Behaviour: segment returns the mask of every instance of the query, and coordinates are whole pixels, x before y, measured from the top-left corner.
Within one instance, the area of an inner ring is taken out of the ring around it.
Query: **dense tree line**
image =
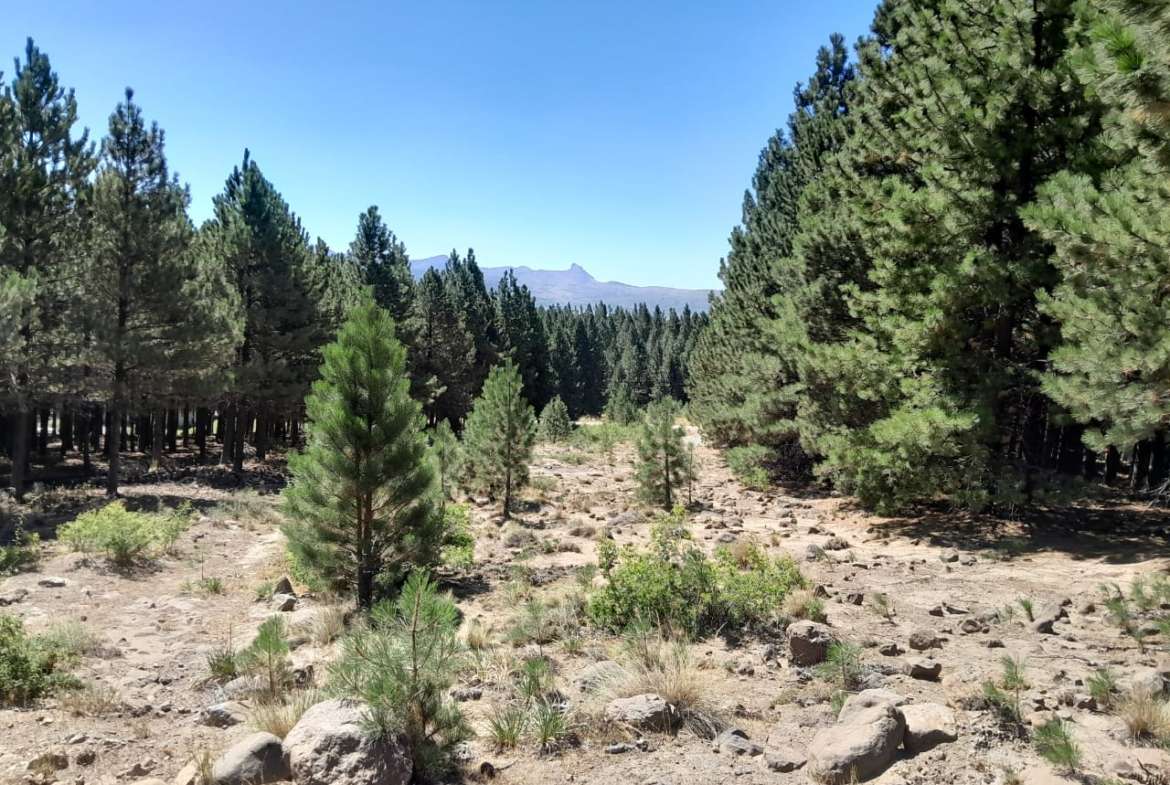
[[[164,132],[146,120],[130,89],[111,115],[105,137],[97,144],[77,124],[77,99],[61,85],[46,56],[31,41],[0,93],[0,452],[11,460],[11,484],[20,496],[29,485],[32,460],[47,466],[76,451],[88,471],[95,452],[108,458],[107,491],[117,493],[125,450],[146,452],[153,467],[180,444],[241,471],[248,450],[263,460],[274,441],[300,442],[305,397],[319,370],[322,349],[369,290],[391,317],[405,353],[411,392],[430,427],[445,422],[458,431],[494,365],[510,358],[521,377],[525,399],[538,411],[558,395],[573,417],[600,413],[613,395],[641,404],[657,397],[685,397],[684,372],[705,315],[633,309],[538,307],[530,291],[509,274],[489,291],[473,253],[452,252],[446,265],[413,280],[406,248],[373,206],[359,216],[354,241],[342,253],[311,237],[247,150],[213,201],[213,217],[197,228],[188,217],[189,193],[167,164]],[[61,456],[49,454],[56,438]]]
[[[1170,226],[1170,114],[1170,11],[1164,3],[1130,0],[1088,4],[1064,0],[997,0],[976,4],[929,0],[886,0],[852,63],[839,36],[820,52],[814,77],[796,90],[796,107],[786,126],[765,147],[721,273],[726,289],[714,302],[710,323],[691,359],[691,407],[707,433],[724,445],[752,447],[780,474],[817,473],[876,507],[942,496],[974,506],[1025,500],[1064,475],[1116,481],[1124,470],[1138,489],[1162,485],[1170,474],[1167,428],[1166,281],[1170,280],[1167,231]]]

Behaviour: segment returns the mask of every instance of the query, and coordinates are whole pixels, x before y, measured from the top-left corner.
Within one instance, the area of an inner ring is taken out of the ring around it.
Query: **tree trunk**
[[[166,448],[169,453],[177,452],[178,446],[179,410],[174,408],[165,408],[166,424]]]
[[[185,405],[182,410],[182,447],[186,450],[190,445],[191,417],[191,408]]]
[[[1083,467],[1083,461],[1084,451],[1082,443],[1083,426],[1071,424],[1065,426],[1062,430],[1062,435],[1059,464],[1059,469],[1062,473],[1075,476],[1081,474]]]
[[[1151,445],[1149,440],[1143,440],[1134,447],[1130,474],[1131,488],[1136,491],[1146,490],[1148,486],[1149,474],[1149,464],[1151,453]]]
[[[14,420],[11,480],[16,501],[22,502],[26,491],[28,468],[30,429],[30,420],[34,414],[18,407]]]
[[[256,422],[256,431],[255,438],[256,456],[258,460],[263,461],[267,457],[269,419],[266,407],[262,407],[257,411]]]
[[[60,450],[62,457],[75,449],[74,433],[75,429],[76,410],[73,405],[63,407],[59,418]]]
[[[200,462],[205,461],[207,450],[207,434],[209,414],[207,407],[197,407],[195,415],[195,443],[198,450]]]
[[[233,403],[221,409],[219,419],[218,432],[222,446],[220,464],[225,466],[233,460],[233,453],[235,446],[235,413],[238,407]]]
[[[151,453],[149,471],[158,471],[161,466],[161,462],[164,444],[167,416],[167,410],[159,407],[149,418],[151,425]]]
[[[251,413],[237,406],[237,413],[233,436],[233,472],[240,474],[243,470],[243,465],[245,442],[248,427],[251,422]]]
[[[1121,467],[1121,457],[1119,452],[1115,446],[1111,445],[1107,449],[1105,463],[1105,474],[1104,478],[1107,485],[1112,485],[1115,483]]]
[[[47,456],[49,439],[50,423],[50,413],[48,408],[38,410],[40,427],[37,431],[37,451],[39,456],[43,459]]]
[[[1100,468],[1099,461],[1099,457],[1096,451],[1091,449],[1086,446],[1083,450],[1083,476],[1086,481],[1094,481],[1098,477]]]
[[[108,454],[109,469],[107,475],[106,491],[107,496],[114,497],[118,496],[118,489],[120,474],[120,459],[122,432],[120,425],[122,417],[120,409],[122,404],[120,400],[114,399],[108,409],[108,417],[112,427],[108,427],[105,441]]]
[[[1170,473],[1170,451],[1167,444],[1164,431],[1157,431],[1151,440],[1151,464],[1149,480],[1149,486],[1154,489],[1159,489],[1165,484]]]
[[[90,452],[93,441],[93,433],[94,429],[90,421],[91,415],[89,404],[82,403],[80,407],[80,431],[81,435],[80,442],[83,466],[83,471],[88,475],[92,469]]]

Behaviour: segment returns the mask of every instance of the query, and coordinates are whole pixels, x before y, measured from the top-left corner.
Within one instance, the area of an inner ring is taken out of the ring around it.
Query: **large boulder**
[[[664,729],[670,726],[674,718],[673,708],[660,695],[648,693],[614,700],[605,707],[605,717],[609,721],[641,728]]]
[[[956,721],[953,711],[945,706],[935,703],[912,704],[901,708],[906,725],[904,745],[908,753],[917,754],[929,750],[940,744],[952,742],[957,739]]]
[[[1032,627],[1035,632],[1043,634],[1056,634],[1054,627],[1057,621],[1068,618],[1067,607],[1072,604],[1070,599],[1063,598],[1055,602],[1049,603],[1035,613]]]
[[[807,770],[812,780],[829,785],[838,785],[871,779],[879,775],[892,763],[903,740],[905,725],[900,709],[888,704],[881,704],[850,715],[843,721],[817,732],[808,748]]]
[[[217,759],[212,768],[212,780],[215,785],[263,785],[290,779],[289,768],[284,758],[281,740],[273,734],[258,731],[246,737],[231,747]]]
[[[888,705],[897,708],[906,704],[908,699],[890,690],[877,688],[863,690],[856,694],[850,695],[843,703],[837,718],[838,722],[843,722],[855,714],[877,706]]]
[[[583,692],[595,692],[607,685],[622,679],[626,674],[625,669],[615,661],[609,660],[603,660],[589,664],[573,678],[574,685]]]
[[[364,705],[360,702],[336,699],[316,704],[305,712],[284,740],[284,748],[293,781],[298,785],[407,785],[411,779],[413,765],[407,749],[398,738],[382,739],[371,735],[364,726]]]
[[[835,642],[835,638],[830,628],[823,624],[804,620],[789,625],[786,632],[788,646],[792,663],[799,666],[811,666],[821,663],[826,659],[829,647]]]

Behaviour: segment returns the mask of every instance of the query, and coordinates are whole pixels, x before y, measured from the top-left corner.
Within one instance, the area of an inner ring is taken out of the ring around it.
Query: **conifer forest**
[[[285,128],[309,163],[291,172],[279,139],[257,132],[209,183],[184,180],[183,124],[164,127],[167,99],[128,87],[96,116],[71,72],[35,29],[0,78],[0,729],[0,785],[394,785],[454,783],[633,785],[1158,785],[1170,782],[1170,8],[1169,0],[862,0],[869,27],[855,40],[819,27],[789,102],[764,93],[822,10],[667,4],[645,40],[645,1],[621,10],[571,4],[467,6],[454,21],[426,4],[340,4],[327,20],[289,5],[284,28],[260,32],[236,61],[255,115],[207,107],[221,126],[247,131],[272,98],[247,80],[276,34],[303,41],[305,19],[365,40],[364,13],[403,23],[385,52],[361,51],[366,106],[467,146],[502,183],[487,194],[454,182],[441,205],[394,181],[330,214],[303,183],[341,204],[358,191],[315,179],[320,128]],[[673,234],[694,241],[668,176],[699,177],[717,161],[682,151],[731,145],[726,108],[652,118],[665,105],[712,88],[775,115],[747,150],[740,217],[706,268],[718,289],[686,289],[686,260],[659,259]],[[489,257],[511,220],[559,265],[604,246],[647,256],[646,271],[677,278],[640,286]],[[401,150],[399,129],[323,110],[333,164],[371,153],[348,140],[375,140],[406,174],[424,144]],[[715,64],[716,36],[747,10],[788,21],[770,50]],[[507,202],[515,182],[581,226],[551,250],[535,209]],[[478,50],[460,36],[486,22],[539,33],[540,43]],[[420,60],[412,33],[435,21],[452,39]],[[435,226],[465,230],[446,256],[426,256]],[[304,63],[263,64],[268,89],[307,72]],[[454,97],[468,102],[467,118],[412,117]],[[405,74],[450,95],[383,85],[382,73]],[[623,181],[595,194],[613,154]],[[595,218],[644,203],[607,227]],[[825,17],[855,0],[826,0]]]

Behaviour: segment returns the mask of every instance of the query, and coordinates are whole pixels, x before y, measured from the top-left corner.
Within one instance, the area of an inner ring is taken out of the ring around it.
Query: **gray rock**
[[[937,681],[941,674],[942,665],[929,657],[921,657],[907,660],[903,666],[903,672],[912,678],[920,680],[933,681]]]
[[[273,594],[284,594],[296,597],[296,593],[293,588],[290,580],[287,576],[279,579],[276,583],[273,589]]]
[[[1135,669],[1125,681],[1124,685],[1128,691],[1137,694],[1159,696],[1165,692],[1166,682],[1161,672],[1154,668],[1143,667]]]
[[[835,640],[833,633],[826,625],[810,621],[804,620],[791,624],[787,629],[786,634],[791,660],[793,664],[804,667],[815,665],[825,660],[829,647]]]
[[[463,702],[479,700],[482,696],[482,689],[478,687],[465,687],[461,688],[457,688],[451,691],[451,697],[458,702]]]
[[[951,708],[935,703],[905,705],[901,709],[906,725],[904,744],[906,750],[912,754],[924,752],[941,744],[955,741],[957,737],[955,716]]]
[[[64,588],[68,583],[66,579],[54,576],[46,576],[38,580],[38,585],[45,588]]]
[[[269,733],[257,732],[239,741],[222,754],[212,767],[212,779],[215,785],[260,785],[290,779],[290,771],[284,756],[280,738]]]
[[[19,588],[8,592],[0,593],[0,607],[3,607],[16,604],[22,601],[27,597],[29,593],[26,589]]]
[[[822,547],[827,551],[836,551],[845,550],[850,547],[848,542],[839,536],[833,536],[828,539]]]
[[[613,700],[605,707],[605,718],[610,721],[642,728],[665,729],[674,723],[674,710],[660,695],[646,693],[627,698]]]
[[[736,728],[730,728],[720,733],[713,741],[713,749],[717,752],[734,755],[744,755],[751,757],[761,755],[764,751],[762,747],[749,739],[748,735],[743,730]]]
[[[290,612],[295,610],[297,605],[297,596],[286,594],[273,594],[271,601],[272,609],[278,612]]]
[[[908,642],[911,649],[918,651],[924,651],[941,646],[941,642],[938,636],[933,631],[924,629],[919,629],[912,632]]]
[[[226,701],[204,708],[200,715],[199,722],[204,725],[212,727],[225,728],[241,724],[247,720],[247,707],[242,703],[235,701]]]
[[[29,761],[26,766],[27,770],[32,771],[61,770],[68,768],[69,764],[69,760],[67,754],[56,752],[46,752]]]
[[[863,711],[879,706],[888,705],[897,708],[907,703],[908,699],[892,691],[878,688],[879,689],[867,689],[848,697],[843,704],[838,714],[837,721],[842,722]]]
[[[1035,632],[1042,634],[1055,634],[1054,626],[1057,621],[1067,618],[1067,606],[1071,604],[1071,600],[1064,599],[1045,606],[1035,613],[1032,628]]]
[[[285,738],[284,747],[293,780],[299,785],[408,785],[412,775],[412,761],[402,741],[398,739],[379,739],[370,735],[364,727],[364,705],[360,702],[335,699],[316,704],[305,713]]]
[[[622,666],[611,660],[602,660],[590,664],[577,674],[573,681],[574,685],[583,692],[594,692],[606,685],[624,677],[626,673]]]
[[[882,704],[852,714],[844,721],[818,732],[809,746],[807,770],[812,780],[830,785],[842,785],[858,780],[864,781],[879,775],[892,763],[903,740],[905,722],[899,709],[888,704]]]
[[[764,755],[765,763],[769,770],[782,773],[795,771],[803,767],[807,761],[807,756],[794,748],[785,744],[771,745],[771,736],[765,750]]]

